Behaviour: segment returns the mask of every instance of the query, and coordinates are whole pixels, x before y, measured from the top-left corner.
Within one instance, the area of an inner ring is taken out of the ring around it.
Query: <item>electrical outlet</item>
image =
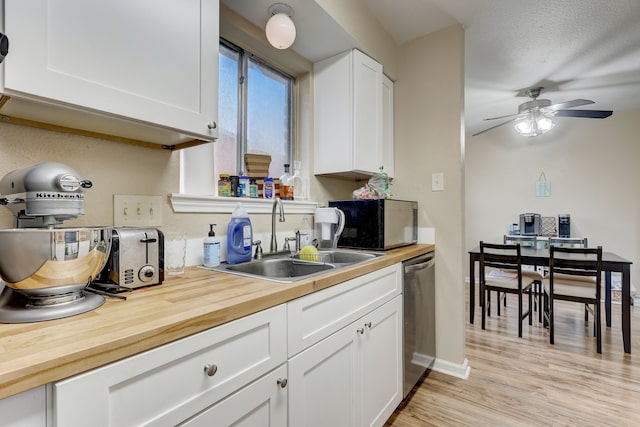
[[[162,196],[124,195],[114,195],[113,203],[114,217],[114,226],[149,227],[158,227],[162,226]]]
[[[444,174],[442,173],[433,173],[432,176],[432,191],[444,191]]]

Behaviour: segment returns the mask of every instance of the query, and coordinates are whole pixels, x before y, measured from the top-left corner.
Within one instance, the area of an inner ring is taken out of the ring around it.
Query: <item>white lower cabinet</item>
[[[86,426],[175,426],[191,418],[286,362],[286,305],[280,305],[128,358],[54,384],[54,425],[61,427]]]
[[[340,426],[382,426],[402,400],[402,300],[400,295],[392,300],[294,357],[289,362],[289,426]]]
[[[306,296],[288,303],[289,377],[289,426],[382,426],[402,400],[402,328],[401,265],[397,264]]]
[[[47,427],[47,409],[46,386],[41,386],[0,400],[0,426],[5,427]]]
[[[402,269],[399,263],[274,307],[50,385],[52,396],[51,407],[44,403],[44,387],[17,397],[39,407],[38,419],[48,418],[46,425],[56,427],[93,426],[241,426],[245,427],[382,426],[402,400]],[[0,406],[10,401],[0,401]]]

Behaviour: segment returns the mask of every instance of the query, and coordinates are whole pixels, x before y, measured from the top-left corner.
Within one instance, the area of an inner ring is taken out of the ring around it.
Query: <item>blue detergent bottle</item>
[[[247,212],[239,202],[232,214],[228,227],[227,234],[227,260],[228,264],[236,264],[251,261],[252,241],[253,237],[251,221]]]

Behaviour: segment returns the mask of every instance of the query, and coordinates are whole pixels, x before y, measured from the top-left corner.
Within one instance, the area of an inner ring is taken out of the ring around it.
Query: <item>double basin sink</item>
[[[231,265],[224,263],[214,270],[235,274],[286,283],[290,283],[332,270],[341,268],[367,261],[382,255],[374,253],[333,249],[331,250],[320,250],[317,255],[284,254],[276,255],[266,255],[262,260],[254,260],[244,263]]]

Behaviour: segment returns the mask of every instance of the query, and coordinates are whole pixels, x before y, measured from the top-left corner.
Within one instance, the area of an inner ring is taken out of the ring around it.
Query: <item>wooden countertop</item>
[[[385,256],[290,284],[284,284],[191,267],[180,276],[167,276],[163,284],[128,292],[126,301],[108,298],[104,305],[93,311],[63,319],[27,324],[0,324],[0,399],[32,388],[63,379],[135,354],[208,329],[229,321],[263,310],[430,251],[435,249],[434,245],[419,244],[382,252]]]

